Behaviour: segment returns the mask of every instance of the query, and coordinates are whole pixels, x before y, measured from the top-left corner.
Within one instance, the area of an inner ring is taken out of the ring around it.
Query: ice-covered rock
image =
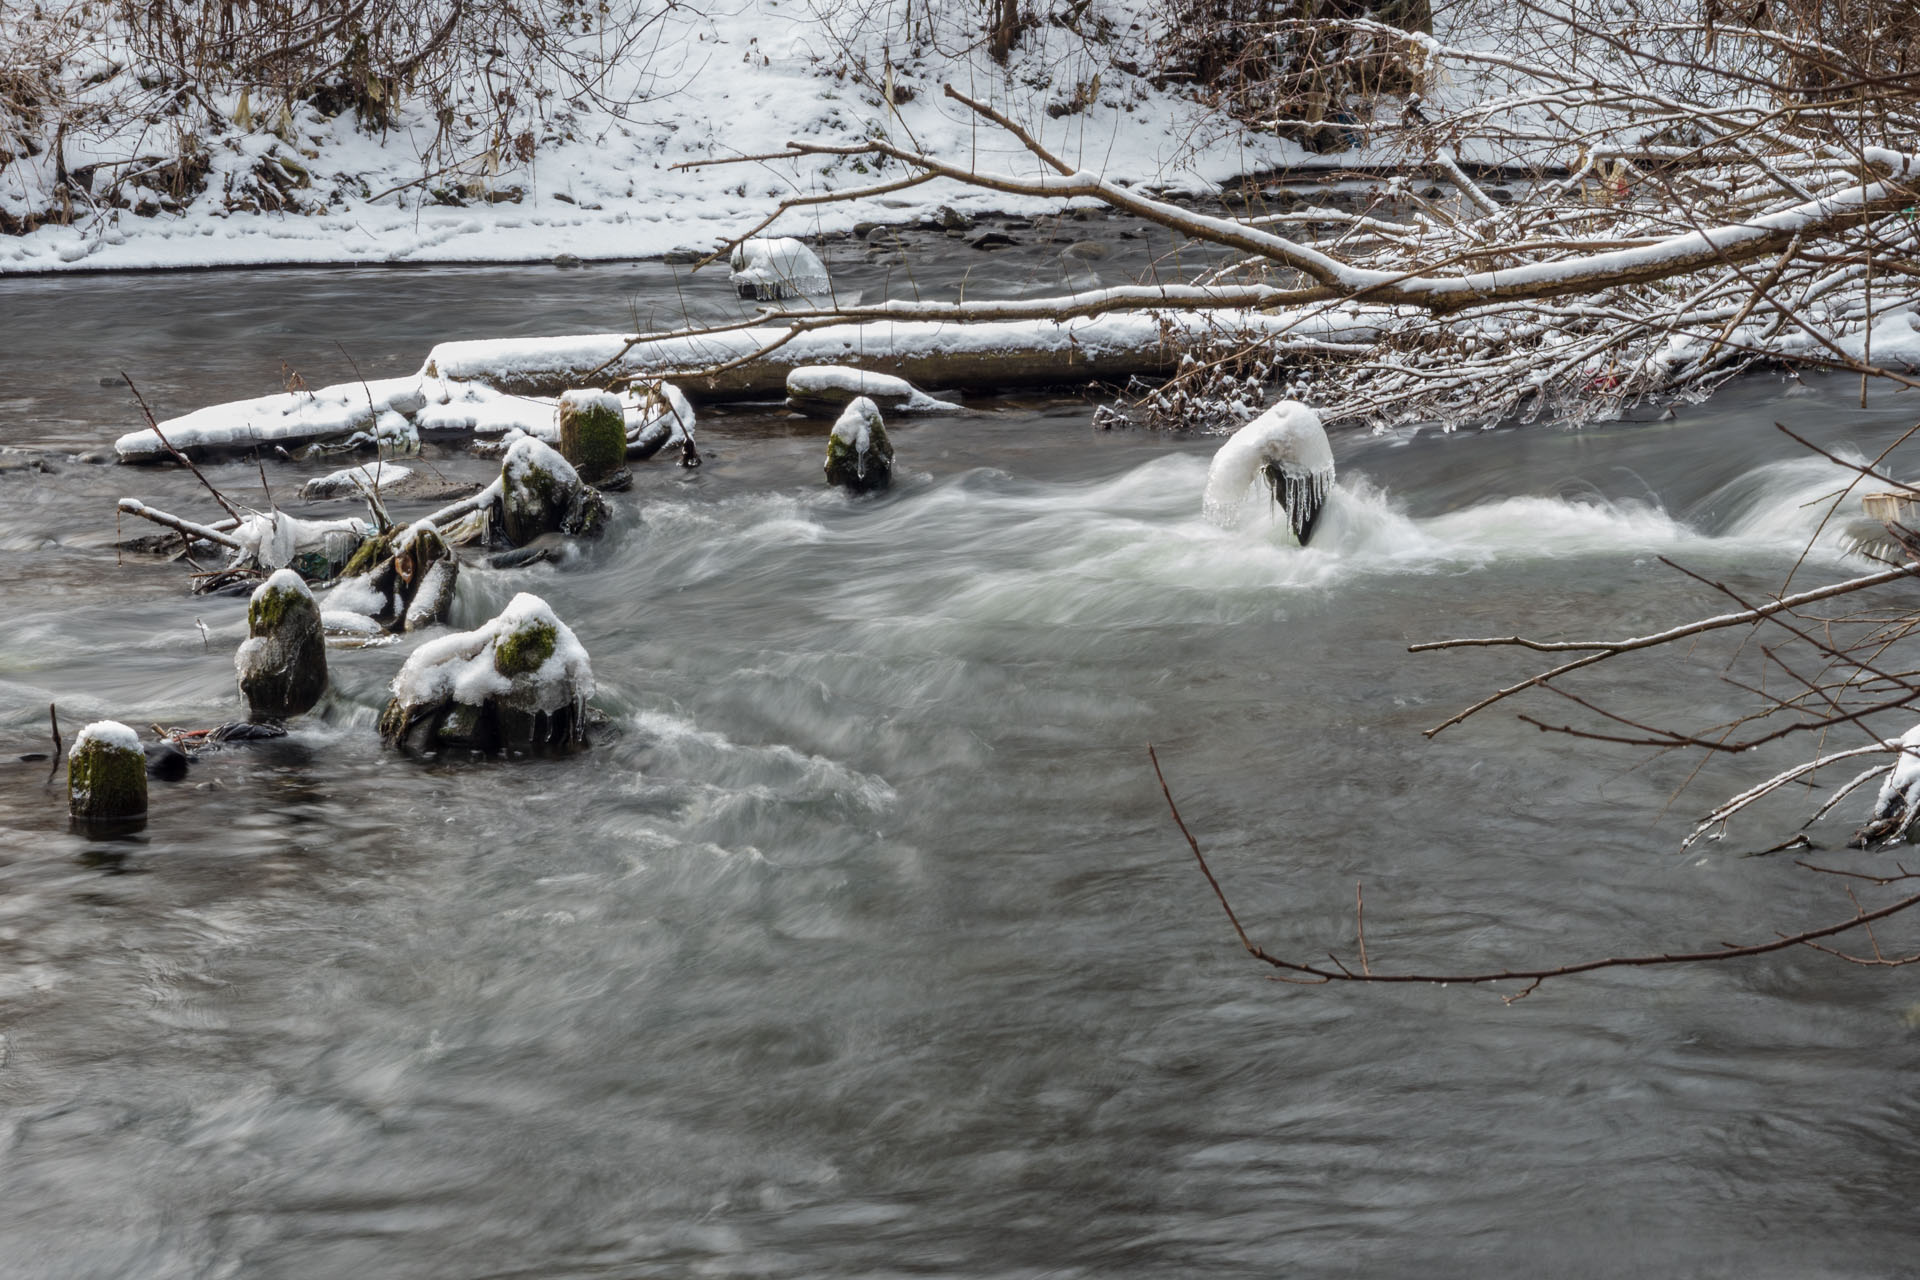
[[[855,399],[863,396],[873,401],[883,413],[951,411],[961,407],[928,395],[904,379],[883,373],[834,365],[813,365],[794,368],[786,378],[787,406],[797,412],[818,417],[837,416]]]
[[[84,727],[68,752],[67,767],[70,814],[77,819],[108,822],[141,817],[146,813],[148,801],[146,755],[135,731],[117,721],[99,721]]]
[[[800,240],[789,237],[747,239],[735,247],[730,260],[732,271],[730,280],[741,298],[764,301],[816,298],[824,300],[828,289],[828,274],[819,257]]]
[[[852,401],[836,422],[829,437],[825,471],[828,483],[857,492],[886,488],[891,482],[894,452],[886,433],[880,412],[871,399],[860,397]]]
[[[620,397],[603,390],[571,390],[561,395],[558,407],[559,452],[572,465],[582,481],[594,485],[606,484],[627,473],[624,465],[628,450],[626,414]]]
[[[501,496],[502,533],[513,546],[524,545],[543,533],[560,532],[575,536],[597,536],[604,528],[609,512],[605,498],[587,484],[561,454],[536,438],[526,437],[515,441],[502,461]]]
[[[484,751],[573,746],[584,742],[586,703],[595,690],[587,652],[541,598],[522,592],[495,618],[477,630],[436,638],[414,651],[391,684],[392,696],[381,718],[381,733],[388,744],[419,749],[462,748]]]
[[[248,605],[249,637],[236,650],[235,663],[240,692],[247,698],[252,720],[274,722],[302,714],[316,704],[327,686],[327,662],[320,609],[304,581],[291,569],[279,569],[253,592]]]

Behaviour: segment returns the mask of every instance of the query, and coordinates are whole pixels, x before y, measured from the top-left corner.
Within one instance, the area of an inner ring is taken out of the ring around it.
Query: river
[[[976,398],[964,412],[892,423],[901,472],[890,494],[856,501],[821,484],[822,428],[757,405],[702,416],[703,469],[644,464],[607,537],[566,564],[464,574],[454,621],[474,626],[523,589],[544,596],[590,650],[607,724],[583,755],[530,761],[415,761],[381,749],[372,726],[405,647],[333,652],[331,696],[284,741],[203,758],[185,783],[154,783],[149,823],[134,840],[95,842],[69,831],[60,786],[45,787],[46,715],[205,726],[239,714],[232,667],[245,601],[189,596],[182,567],[115,553],[115,496],[206,516],[213,508],[185,472],[82,465],[0,472],[0,1267],[16,1277],[1601,1276],[1879,1277],[1911,1274],[1920,1003],[1908,971],[1864,972],[1809,952],[1552,982],[1510,1008],[1493,988],[1287,987],[1239,951],[1160,798],[1148,743],[1253,936],[1284,956],[1352,955],[1357,883],[1375,968],[1485,968],[1747,941],[1845,916],[1845,894],[1763,850],[1790,835],[1811,802],[1785,796],[1714,845],[1676,852],[1692,818],[1805,748],[1712,762],[1678,797],[1696,762],[1538,732],[1499,708],[1429,740],[1420,731],[1533,667],[1511,652],[1405,653],[1408,643],[1460,634],[1630,635],[1726,607],[1660,556],[1755,594],[1781,583],[1842,474],[1773,430],[1779,419],[1831,446],[1871,453],[1915,420],[1901,398],[1766,376],[1658,423],[1337,437],[1340,484],[1310,550],[1263,525],[1227,533],[1199,519],[1211,438],[1090,428],[1079,397]],[[94,450],[137,423],[117,373],[129,372],[163,415],[306,380],[403,372],[438,338],[598,330],[679,305],[723,315],[720,281],[646,263],[626,267],[254,272],[0,280],[0,444]],[[1639,713],[1704,724],[1748,704],[1720,675],[1733,641],[1605,666],[1577,688]],[[912,288],[1037,290],[1074,264],[1031,242],[1006,256],[929,252]],[[1076,261],[1127,274],[1163,248],[1097,226]],[[836,278],[899,292],[899,263],[848,242]],[[1814,831],[1832,865],[1886,866],[1840,847],[1866,796]],[[1796,582],[1866,571],[1829,531]],[[206,473],[241,501],[260,498],[255,465],[231,460]],[[334,462],[267,468],[278,500]],[[484,476],[488,464],[445,449],[428,459],[451,478]],[[1578,709],[1538,695],[1513,705],[1561,721]]]

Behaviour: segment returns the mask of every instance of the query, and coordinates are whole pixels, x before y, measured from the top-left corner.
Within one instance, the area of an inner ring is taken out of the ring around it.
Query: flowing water
[[[1696,762],[1542,733],[1499,708],[1429,740],[1420,731],[1538,664],[1482,649],[1408,656],[1408,643],[1459,634],[1629,635],[1727,606],[1662,556],[1751,594],[1779,586],[1845,475],[1772,429],[1778,420],[1865,455],[1916,420],[1905,400],[1764,379],[1656,424],[1336,438],[1340,483],[1309,550],[1261,519],[1227,532],[1199,518],[1211,439],[1088,430],[1084,401],[1034,396],[892,425],[901,474],[888,495],[859,501],[822,487],[823,430],[763,405],[704,416],[705,468],[644,465],[608,536],[567,563],[463,575],[455,622],[476,625],[523,589],[545,597],[591,651],[605,725],[584,755],[512,762],[408,760],[379,748],[373,722],[406,647],[332,652],[332,694],[287,740],[204,758],[184,783],[155,783],[145,831],[117,842],[75,835],[45,774],[45,715],[208,726],[238,713],[232,667],[245,601],[189,596],[182,566],[114,552],[114,497],[206,516],[213,508],[187,473],[59,463],[0,475],[0,1271],[10,1276],[1871,1276],[1912,1274],[1911,1185],[1920,1165],[1920,994],[1908,970],[1865,972],[1813,954],[1565,979],[1509,1007],[1495,989],[1281,986],[1238,948],[1161,799],[1147,744],[1254,938],[1282,956],[1354,955],[1356,883],[1376,968],[1470,970],[1746,941],[1846,915],[1844,893],[1779,857],[1738,857],[1784,840],[1814,802],[1791,795],[1685,856],[1675,850],[1691,818],[1803,748],[1714,762],[1675,800]],[[259,273],[0,281],[0,444],[96,448],[136,423],[110,377],[126,369],[165,413],[278,387],[282,359],[312,380],[410,367],[434,338],[599,328],[687,295],[684,278],[641,268]],[[1690,726],[1748,705],[1721,676],[1732,642],[1603,666],[1575,688],[1625,710]],[[1813,540],[1799,583],[1865,571],[1837,530]],[[1886,865],[1839,848],[1865,797],[1815,831],[1833,866]],[[253,463],[209,466],[223,491],[258,500]],[[1508,705],[1559,723],[1580,709],[1539,694]],[[268,468],[276,495],[337,462]],[[488,465],[448,451],[429,461],[456,478]],[[956,287],[964,263],[924,272],[926,288]],[[885,261],[843,271],[882,288]]]

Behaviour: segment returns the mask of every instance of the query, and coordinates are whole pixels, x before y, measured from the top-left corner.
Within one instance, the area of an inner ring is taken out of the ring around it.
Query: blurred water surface
[[[1509,1008],[1489,989],[1290,988],[1240,953],[1168,816],[1145,753],[1149,743],[1254,936],[1282,955],[1351,954],[1355,882],[1364,882],[1374,966],[1480,968],[1751,940],[1845,915],[1845,896],[1779,858],[1737,857],[1784,840],[1811,804],[1788,796],[1706,850],[1677,855],[1678,836],[1711,802],[1793,759],[1794,747],[1712,764],[1675,800],[1695,763],[1541,733],[1498,711],[1427,741],[1420,731],[1532,667],[1513,653],[1405,654],[1407,643],[1456,634],[1625,635],[1727,607],[1660,556],[1756,595],[1782,582],[1846,474],[1773,430],[1775,419],[1865,457],[1916,420],[1905,400],[1761,379],[1659,424],[1338,438],[1341,487],[1310,550],[1261,521],[1228,533],[1198,518],[1211,439],[1088,430],[1085,402],[1034,396],[891,425],[902,471],[889,495],[856,501],[821,486],[822,430],[765,405],[706,415],[702,470],[647,464],[607,538],[568,564],[463,576],[455,621],[474,625],[523,589],[543,595],[589,647],[609,724],[591,751],[564,761],[420,762],[380,750],[372,724],[406,647],[332,653],[334,691],[287,741],[205,759],[185,784],[157,784],[144,833],[104,844],[69,833],[59,787],[44,788],[45,716],[209,725],[238,712],[231,662],[245,602],[188,596],[182,567],[115,555],[112,498],[125,493],[189,514],[212,509],[189,474],[68,464],[0,478],[0,1253],[8,1276],[1672,1276],[1910,1275],[1910,1189],[1920,1161],[1915,982],[1792,952],[1746,964],[1601,974],[1551,985]],[[439,337],[617,328],[652,307],[729,308],[719,280],[647,265],[589,270],[252,272],[0,282],[0,443],[96,448],[133,424],[115,373],[129,371],[165,413],[278,388],[280,360],[322,380],[405,370]],[[1746,705],[1721,644],[1605,667],[1579,688],[1640,714],[1704,723]],[[1864,571],[1838,528],[1813,540],[1800,583]],[[879,254],[835,264],[851,288],[900,289]],[[980,272],[956,247],[912,283],[936,293]],[[1045,284],[1059,246],[1029,244],[998,270]],[[1815,830],[1831,865],[1884,865],[1837,848],[1856,811]],[[261,498],[251,462],[207,468],[241,499]],[[1118,271],[1155,249],[1104,228]],[[281,502],[322,462],[267,470]],[[438,452],[434,468],[477,478],[487,464]],[[1556,721],[1578,711],[1537,696],[1526,707]]]

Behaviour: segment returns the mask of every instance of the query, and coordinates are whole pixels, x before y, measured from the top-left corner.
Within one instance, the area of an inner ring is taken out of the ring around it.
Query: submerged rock
[[[381,735],[391,745],[421,750],[460,748],[481,751],[563,748],[584,743],[586,703],[595,690],[588,656],[569,628],[536,596],[522,592],[495,618],[478,630],[442,637],[418,648],[393,681],[391,698],[381,718]]]
[[[537,439],[524,437],[514,441],[502,462],[501,495],[502,532],[511,545],[525,545],[544,533],[558,532],[576,536],[596,536],[603,531],[610,510],[605,499],[585,482],[561,454]]]
[[[562,394],[559,404],[559,450],[585,483],[596,485],[607,484],[624,475],[628,444],[625,412],[619,397],[601,390],[573,390]]]
[[[315,706],[327,685],[327,662],[320,609],[299,574],[284,568],[276,572],[254,591],[248,605],[249,638],[241,643],[234,657],[238,681],[253,720],[280,721],[303,713]]]
[[[137,735],[131,728],[114,720],[91,723],[82,730],[69,751],[67,765],[70,815],[78,819],[109,822],[142,817],[148,809],[146,757]]]
[[[860,397],[852,401],[835,424],[829,437],[825,473],[829,484],[860,492],[887,488],[890,484],[895,453],[886,433],[880,412],[871,399]]]

